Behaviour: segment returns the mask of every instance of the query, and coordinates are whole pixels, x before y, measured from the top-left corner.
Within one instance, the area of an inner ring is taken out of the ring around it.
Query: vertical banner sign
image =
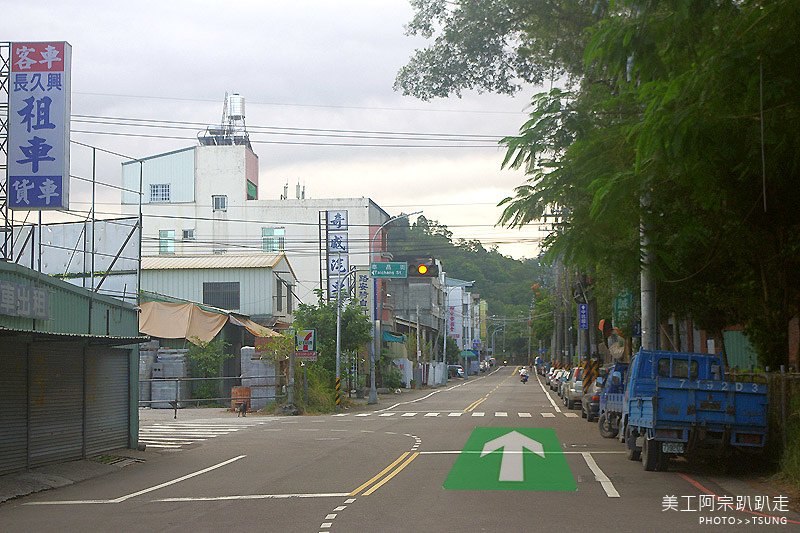
[[[328,296],[329,300],[337,299],[338,290],[343,290],[346,295],[350,293],[349,265],[348,222],[348,210],[332,211],[328,210],[326,216],[327,220],[326,235],[327,243],[328,267],[327,274]]]
[[[356,274],[356,299],[364,314],[368,317],[370,316],[371,303],[372,297],[372,289],[373,285],[371,281],[369,270],[358,270]]]
[[[12,43],[11,58],[11,83],[9,100],[8,207],[12,209],[29,210],[69,209],[70,68],[71,46],[65,42],[33,42],[29,43]]]
[[[579,329],[584,330],[589,330],[588,319],[588,303],[578,303],[579,319]]]

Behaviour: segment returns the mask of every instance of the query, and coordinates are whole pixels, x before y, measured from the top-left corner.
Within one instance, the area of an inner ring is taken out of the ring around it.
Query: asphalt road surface
[[[712,476],[684,462],[673,461],[667,472],[644,472],[640,463],[627,460],[619,441],[600,438],[596,425],[581,419],[579,410],[569,411],[536,375],[523,385],[510,365],[467,380],[451,380],[449,386],[418,393],[413,400],[382,399],[378,410],[319,416],[223,418],[196,420],[147,420],[142,426],[142,439],[159,452],[147,461],[99,478],[0,504],[0,531],[200,531],[363,532],[665,531],[797,530],[799,515],[784,509],[783,499],[739,478]]]

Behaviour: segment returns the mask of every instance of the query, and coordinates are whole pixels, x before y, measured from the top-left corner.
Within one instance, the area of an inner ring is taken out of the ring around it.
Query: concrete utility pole
[[[653,255],[643,215],[650,209],[650,192],[644,192],[639,200],[642,211],[640,218],[640,245],[642,260],[640,271],[641,313],[641,329],[642,349],[653,350],[657,349],[657,326],[655,284],[651,274],[651,266],[653,259]]]

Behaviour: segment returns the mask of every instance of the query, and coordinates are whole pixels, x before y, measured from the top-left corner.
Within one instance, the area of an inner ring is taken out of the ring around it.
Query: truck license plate
[[[684,443],[676,442],[662,442],[662,453],[671,453],[680,454],[684,453]]]

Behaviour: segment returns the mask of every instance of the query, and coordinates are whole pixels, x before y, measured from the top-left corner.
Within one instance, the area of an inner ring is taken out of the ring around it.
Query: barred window
[[[240,289],[239,282],[203,282],[203,303],[212,306],[230,310],[236,310],[240,308]]]
[[[212,197],[213,211],[227,211],[227,196],[223,195],[213,195]]]
[[[164,184],[150,184],[150,203],[165,203],[170,202],[170,183]]]

